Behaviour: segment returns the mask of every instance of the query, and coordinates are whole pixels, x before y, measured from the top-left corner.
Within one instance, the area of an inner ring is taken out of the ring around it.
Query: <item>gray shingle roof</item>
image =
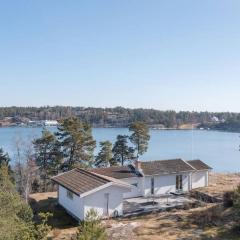
[[[111,177],[118,179],[128,178],[133,177],[140,177],[142,176],[140,173],[136,172],[135,168],[131,165],[127,166],[116,166],[104,168],[99,168],[91,169],[90,171],[95,173]]]
[[[129,185],[117,179],[121,179],[133,177],[142,177],[142,174],[137,171],[132,165],[128,166],[120,166],[105,168],[100,168],[92,169],[88,171],[83,169],[77,168],[67,172],[58,175],[52,178],[53,181],[80,196],[82,194],[90,191],[111,182],[125,187],[129,187]],[[172,174],[176,173],[193,171],[198,170],[207,170],[212,168],[200,160],[191,160],[186,162],[181,159],[173,159],[171,160],[165,160],[151,161],[141,162],[141,170],[144,175],[151,175]]]
[[[62,186],[78,195],[84,193],[111,182],[110,180],[82,169],[77,168],[72,170],[58,175],[52,178],[52,180]]]
[[[194,171],[194,168],[181,159],[174,159],[170,160],[161,160],[153,161],[141,162],[141,168],[144,174],[147,175],[148,175],[167,174],[183,172]]]
[[[200,160],[188,160],[190,161],[186,161],[197,170],[208,170],[212,169],[212,168]]]

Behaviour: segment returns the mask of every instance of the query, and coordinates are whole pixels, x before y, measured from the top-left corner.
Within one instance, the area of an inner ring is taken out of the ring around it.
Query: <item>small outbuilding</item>
[[[79,168],[77,168],[72,170],[65,173],[60,174],[52,178],[53,181],[58,184],[58,203],[66,209],[68,213],[78,220],[84,220],[87,213],[90,209],[94,209],[100,217],[117,216],[122,215],[123,211],[123,194],[127,192],[131,191],[131,185],[128,184],[116,179],[98,174],[93,173]]]
[[[200,160],[189,160],[191,161],[187,161],[195,170],[195,171],[191,173],[191,189],[195,189],[197,188],[204,187],[208,186],[209,176],[209,170],[211,170],[211,168],[206,164]]]

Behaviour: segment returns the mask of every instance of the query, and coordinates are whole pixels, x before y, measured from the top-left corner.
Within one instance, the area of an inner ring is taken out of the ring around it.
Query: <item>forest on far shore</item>
[[[240,113],[224,112],[207,112],[181,111],[177,112],[172,110],[164,111],[153,109],[145,109],[141,108],[133,109],[121,107],[109,108],[80,107],[58,106],[49,107],[51,106],[37,107],[12,107],[0,107],[0,124],[7,121],[12,121],[12,123],[27,123],[28,121],[51,120],[58,120],[70,117],[77,117],[83,121],[89,123],[93,127],[126,127],[133,122],[138,121],[142,121],[146,123],[151,127],[162,128],[188,128],[194,125],[194,127],[216,129],[214,130],[240,131]]]

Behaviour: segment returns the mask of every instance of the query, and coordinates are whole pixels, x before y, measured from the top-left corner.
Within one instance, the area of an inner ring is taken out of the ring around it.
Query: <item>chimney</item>
[[[134,163],[134,165],[136,169],[136,170],[141,171],[141,163],[137,158]]]

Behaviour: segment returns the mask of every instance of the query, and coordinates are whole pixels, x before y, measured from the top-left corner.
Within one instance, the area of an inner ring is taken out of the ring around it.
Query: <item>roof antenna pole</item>
[[[191,159],[193,159],[193,124],[192,122],[191,136]]]

